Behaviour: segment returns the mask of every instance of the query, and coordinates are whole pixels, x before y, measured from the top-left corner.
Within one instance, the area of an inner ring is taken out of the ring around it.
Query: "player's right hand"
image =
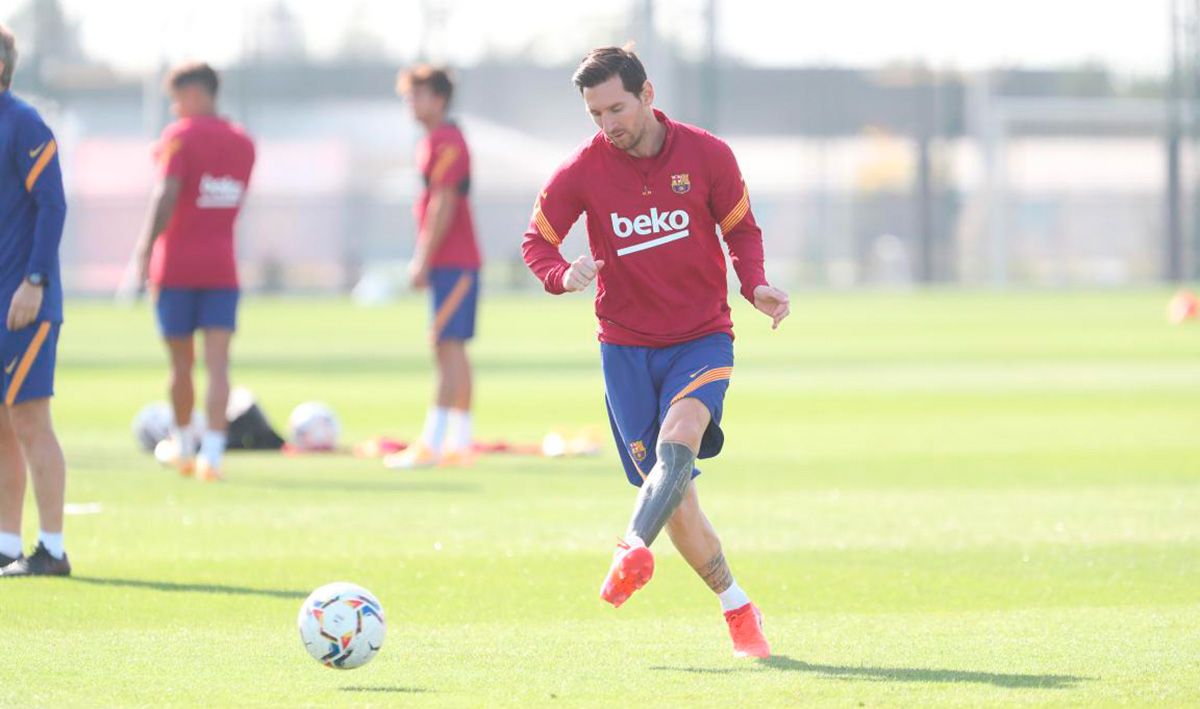
[[[16,331],[24,328],[35,321],[39,312],[43,299],[44,286],[35,286],[26,281],[22,281],[12,297],[6,320],[6,326],[9,331]]]
[[[602,260],[594,260],[590,254],[584,254],[573,261],[563,276],[563,289],[568,292],[576,292],[584,289],[594,280],[606,262]]]

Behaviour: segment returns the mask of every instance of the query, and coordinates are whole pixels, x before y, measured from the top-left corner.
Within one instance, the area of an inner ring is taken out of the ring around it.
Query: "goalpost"
[[[1037,255],[1017,251],[1023,231],[1020,216],[1042,204],[1062,222],[1072,220],[1092,222],[1096,243],[1075,244],[1070,232],[1082,230],[1070,223],[1058,223],[1056,233],[1059,273],[1032,280],[1108,284],[1152,280],[1170,273],[1171,264],[1187,269],[1186,248],[1172,254],[1169,241],[1170,204],[1162,196],[1168,183],[1166,170],[1159,170],[1159,162],[1171,162],[1163,143],[1168,131],[1168,106],[1154,99],[1008,97],[996,95],[986,73],[971,85],[968,102],[968,126],[981,155],[980,179],[976,195],[967,199],[967,209],[980,214],[974,235],[964,234],[959,243],[977,278],[1000,288],[1013,282],[1016,268],[1036,269]],[[1067,184],[1056,190],[1052,174],[1036,176],[1037,187],[1024,190],[1012,174],[1014,163],[1021,161],[1020,143],[1040,141],[1043,149],[1052,142],[1077,142],[1076,156],[1088,154],[1089,146],[1129,161],[1129,169],[1117,164],[1109,173],[1130,172],[1129,177],[1114,185],[1112,173],[1108,178],[1086,174],[1087,165],[1063,165],[1064,173],[1086,178],[1092,187]],[[1107,245],[1110,257],[1082,257],[1078,251],[1103,252]]]

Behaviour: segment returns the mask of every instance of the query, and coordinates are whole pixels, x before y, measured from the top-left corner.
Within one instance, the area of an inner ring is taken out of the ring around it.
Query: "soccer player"
[[[432,318],[430,336],[437,375],[433,405],[428,409],[419,441],[405,450],[384,458],[388,468],[409,469],[436,465],[451,466],[471,463],[471,433],[472,369],[465,345],[474,337],[481,261],[468,199],[470,184],[470,156],[463,134],[447,116],[454,86],[446,70],[425,65],[401,72],[396,89],[408,102],[413,115],[427,132],[417,149],[417,163],[425,185],[414,207],[418,225],[417,243],[409,268],[410,285],[417,289],[430,288],[432,297]]]
[[[4,400],[0,412],[0,576],[69,575],[71,568],[63,543],[65,460],[52,425],[50,402],[53,390],[58,334],[64,316],[58,252],[66,211],[57,142],[35,109],[10,93],[18,55],[13,34],[0,25],[0,182],[0,297],[4,318],[0,331],[0,395]],[[28,466],[39,512],[40,531],[35,551],[28,558],[22,555],[21,530]]]
[[[139,283],[150,283],[160,332],[166,343],[170,361],[170,393],[175,417],[171,434],[179,452],[176,463],[181,473],[205,481],[222,480],[221,466],[226,444],[226,410],[229,393],[229,350],[236,323],[239,288],[234,249],[234,223],[242,205],[255,158],[254,144],[242,128],[217,115],[218,75],[208,64],[194,63],[177,67],[167,79],[175,122],[166,127],[155,150],[159,175],[145,229],[133,255],[139,271]],[[204,335],[204,361],[208,376],[206,404],[207,424],[195,461],[196,442],[190,427],[195,397],[192,375],[194,360],[194,333],[200,329]]]
[[[725,258],[717,232],[725,241],[744,296],[777,327],[789,313],[788,294],[768,284],[764,274],[762,237],[751,210],[748,193],[732,151],[724,142],[699,128],[673,121],[653,107],[655,92],[638,57],[628,48],[606,47],[590,51],[572,77],[599,131],[559,167],[538,197],[522,246],[525,261],[551,294],[579,291],[597,280],[595,303],[609,419],[627,479],[640,489],[629,525],[601,588],[601,598],[617,607],[651,579],[654,563],[650,547],[664,526],[675,547],[719,598],[737,656],[769,657],[760,612],[734,580],[718,537],[698,503],[694,462],[718,455],[725,439],[720,426],[723,400],[733,369],[732,322],[728,304]],[[563,238],[580,214],[586,214],[589,251],[570,263],[559,253]]]

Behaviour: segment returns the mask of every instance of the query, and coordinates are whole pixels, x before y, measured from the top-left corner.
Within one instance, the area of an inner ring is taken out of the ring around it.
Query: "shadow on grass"
[[[896,682],[977,683],[1006,688],[1069,689],[1090,678],[1071,675],[1012,674],[943,669],[891,667],[843,666],[812,664],[793,659],[785,655],[778,655],[758,660],[754,664],[736,668],[677,667],[655,666],[650,670],[711,674],[728,674],[738,672],[751,672],[774,671],[811,673],[822,677],[861,681]]]
[[[204,593],[220,595],[247,595],[286,599],[305,599],[309,593],[301,591],[277,589],[266,589],[214,584],[192,583],[180,583],[131,579],[91,577],[74,575],[68,578],[75,582],[96,585],[170,592],[189,593]]]
[[[411,694],[428,693],[433,691],[425,688],[415,687],[385,686],[351,686],[339,688],[342,692],[365,693],[400,693]]]

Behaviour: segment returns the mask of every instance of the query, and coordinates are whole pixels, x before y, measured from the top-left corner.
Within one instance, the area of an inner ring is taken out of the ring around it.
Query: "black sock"
[[[648,546],[652,543],[682,500],[694,468],[695,454],[689,447],[681,443],[667,441],[657,444],[657,461],[641,487],[628,533],[636,535]]]

